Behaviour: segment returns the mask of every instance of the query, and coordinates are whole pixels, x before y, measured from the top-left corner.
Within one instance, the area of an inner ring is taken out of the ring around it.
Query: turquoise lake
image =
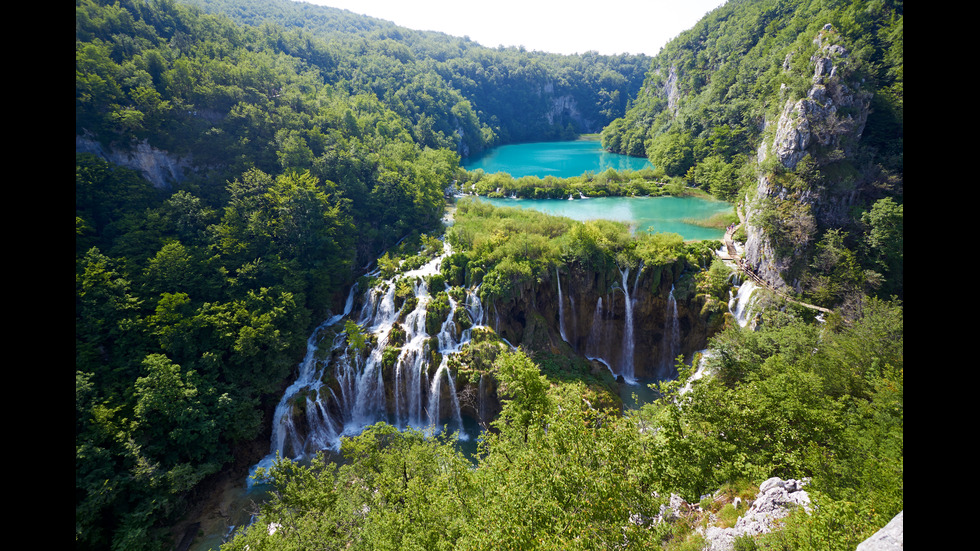
[[[706,228],[689,222],[708,219],[717,214],[732,212],[732,204],[701,198],[664,196],[660,197],[609,197],[567,200],[551,199],[517,199],[479,198],[495,205],[528,208],[581,221],[603,219],[625,222],[635,230],[677,233],[687,240],[723,239],[724,229]],[[648,160],[605,152],[598,141],[577,141],[528,143],[502,146],[491,150],[481,157],[462,162],[463,169],[470,170],[482,169],[488,173],[505,172],[516,178],[527,176],[544,177],[550,175],[561,178],[579,176],[589,171],[597,174],[609,168],[619,171],[636,170],[653,167]]]
[[[658,232],[677,233],[687,240],[723,239],[724,229],[707,228],[689,223],[690,220],[705,220],[719,213],[731,213],[733,206],[726,202],[690,197],[663,196],[659,197],[608,197],[568,200],[548,199],[512,199],[479,197],[479,200],[500,206],[528,208],[554,215],[566,217],[581,221],[602,219],[626,222],[636,231],[652,230]]]
[[[536,176],[542,178],[549,175],[561,178],[576,177],[590,171],[597,174],[611,168],[617,171],[631,171],[653,167],[647,159],[611,153],[603,150],[599,141],[593,140],[582,140],[578,141],[544,142],[506,145],[495,148],[474,159],[464,159],[461,164],[464,169],[469,170],[483,169],[487,173],[505,172],[516,178],[527,176]]]

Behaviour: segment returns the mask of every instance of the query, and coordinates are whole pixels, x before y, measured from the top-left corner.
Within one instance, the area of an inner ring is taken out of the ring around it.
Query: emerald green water
[[[603,150],[599,141],[590,140],[546,142],[506,145],[495,148],[474,159],[465,159],[462,163],[462,167],[467,170],[483,169],[487,173],[505,172],[516,178],[527,176],[536,176],[542,178],[549,175],[561,178],[576,177],[590,171],[597,174],[611,167],[617,171],[632,171],[653,167],[647,159],[611,153]]]
[[[509,199],[480,197],[479,199],[500,206],[528,208],[554,215],[566,217],[581,221],[602,219],[626,222],[637,231],[650,231],[680,234],[685,240],[721,240],[724,235],[724,229],[706,228],[688,222],[692,220],[705,220],[716,214],[732,212],[732,205],[726,202],[690,197],[663,196],[659,197],[606,197],[568,200],[546,199]]]
[[[577,220],[604,219],[626,222],[636,230],[676,233],[688,240],[722,239],[724,229],[705,228],[688,222],[695,220],[705,220],[716,214],[731,212],[733,207],[725,202],[689,197],[669,197],[609,197],[568,200],[546,199],[510,199],[480,198],[496,205],[530,208],[550,214],[567,217]],[[580,141],[548,142],[508,145],[492,149],[483,156],[462,162],[463,169],[470,170],[482,169],[488,173],[505,172],[516,178],[527,176],[569,178],[592,172],[597,174],[611,168],[620,171],[632,171],[653,167],[647,159],[605,152],[598,141],[582,140]]]

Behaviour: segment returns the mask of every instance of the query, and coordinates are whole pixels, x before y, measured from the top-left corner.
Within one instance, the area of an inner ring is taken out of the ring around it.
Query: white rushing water
[[[622,278],[622,290],[624,294],[625,322],[623,336],[623,355],[620,370],[620,374],[628,384],[636,384],[634,360],[635,348],[634,323],[633,314],[635,304],[636,288],[642,272],[642,263],[633,284],[632,294],[628,286],[629,270],[628,266],[620,270]]]
[[[758,299],[756,291],[758,287],[751,279],[747,279],[740,284],[729,302],[729,311],[734,316],[741,327],[745,327],[752,318],[753,311],[753,307]]]
[[[566,332],[565,326],[564,305],[561,286],[560,275],[557,268],[555,269],[558,293],[559,317],[559,329],[561,337],[566,343],[569,342]]]
[[[659,378],[665,378],[674,374],[674,362],[677,356],[680,352],[680,330],[677,304],[674,294],[674,286],[672,285],[669,295],[667,304],[662,347],[662,357],[660,369],[658,374]]]
[[[339,450],[341,437],[359,434],[365,427],[380,421],[389,422],[401,428],[411,427],[431,433],[439,431],[441,422],[461,438],[466,438],[448,359],[469,341],[473,328],[482,326],[485,314],[476,289],[466,289],[462,306],[449,296],[449,315],[435,336],[426,332],[426,313],[434,296],[427,286],[427,278],[438,273],[442,261],[450,252],[449,244],[444,244],[443,253],[418,269],[406,272],[363,292],[363,304],[354,320],[368,347],[366,353],[349,345],[347,332],[342,331],[329,343],[322,342],[323,330],[351,316],[356,290],[352,289],[344,311],[321,324],[308,339],[306,355],[300,364],[297,378],[287,389],[276,409],[273,421],[270,454],[254,467],[269,467],[277,456],[299,459],[320,450]],[[400,323],[395,303],[396,282],[404,278],[411,282],[416,305]],[[405,336],[393,369],[393,381],[386,381],[384,363],[393,329],[403,331]],[[461,306],[473,322],[468,330],[458,331],[453,316]],[[431,344],[436,341],[441,363],[430,376]],[[393,396],[394,404],[389,404],[388,395]]]

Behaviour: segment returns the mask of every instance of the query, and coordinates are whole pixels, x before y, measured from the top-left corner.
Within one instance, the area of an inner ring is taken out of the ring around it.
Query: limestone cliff
[[[838,165],[848,159],[860,139],[868,116],[871,94],[861,89],[861,84],[849,71],[847,50],[838,43],[839,35],[827,24],[814,40],[816,50],[809,61],[812,76],[808,91],[803,98],[786,98],[773,130],[758,148],[758,163],[762,168],[754,194],[746,199],[744,217],[748,223],[745,258],[750,268],[774,288],[799,290],[799,274],[808,248],[814,243],[819,227],[832,225],[845,214],[854,197],[854,189],[844,176],[830,176],[818,184],[810,175],[823,168]],[[783,70],[793,71],[787,62]]]
[[[131,149],[106,148],[96,140],[86,137],[76,135],[76,153],[91,153],[111,163],[139,171],[155,188],[164,189],[184,180],[185,170],[189,170],[191,165],[188,159],[176,157],[169,153],[151,146],[145,141],[134,145]]]
[[[559,349],[570,347],[572,352],[605,364],[614,375],[638,379],[661,378],[675,376],[675,358],[682,354],[689,359],[694,352],[705,348],[708,339],[723,323],[723,315],[716,315],[706,308],[706,296],[696,294],[694,280],[684,261],[660,267],[646,266],[641,269],[598,271],[575,265],[565,266],[534,287],[528,287],[518,298],[488,306],[490,325],[509,342],[531,349]],[[627,311],[627,296],[631,306]]]

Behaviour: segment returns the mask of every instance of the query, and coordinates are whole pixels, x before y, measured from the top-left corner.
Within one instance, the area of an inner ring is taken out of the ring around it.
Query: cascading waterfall
[[[559,314],[559,329],[561,337],[565,342],[569,342],[566,332],[565,326],[564,305],[560,280],[560,275],[558,270],[556,267],[556,277],[558,292]]]
[[[624,300],[625,314],[625,323],[623,337],[623,356],[621,364],[620,374],[628,384],[636,384],[635,374],[634,359],[635,342],[634,331],[633,311],[636,294],[636,289],[642,270],[642,263],[637,273],[637,275],[631,295],[628,284],[629,267],[625,267],[620,270],[622,277],[622,290],[625,296]]]
[[[452,420],[457,428],[457,437],[462,440],[468,439],[462,429],[462,420],[457,396],[455,390],[455,385],[448,367],[448,356],[443,355],[440,365],[433,377],[429,394],[429,401],[428,405],[429,417],[429,427],[435,432],[439,432],[439,426],[441,407],[441,387],[444,378],[449,383],[452,408]]]
[[[424,428],[425,420],[422,398],[422,379],[426,376],[429,336],[425,330],[426,316],[426,309],[430,298],[424,281],[420,281],[414,288],[414,295],[417,300],[416,306],[406,317],[403,325],[406,343],[403,347],[396,364],[395,374],[396,378],[394,391],[396,406],[396,421],[399,426],[409,426],[419,429]]]
[[[748,279],[739,283],[737,293],[734,293],[729,303],[729,311],[734,316],[741,327],[745,327],[751,319],[750,313],[757,299],[755,291],[759,288],[752,279]]]
[[[432,299],[426,284],[427,277],[438,273],[442,260],[450,251],[448,244],[444,244],[443,254],[419,269],[407,272],[366,291],[355,323],[364,335],[369,350],[356,350],[349,345],[347,333],[338,333],[332,343],[321,343],[322,331],[351,315],[356,291],[352,288],[343,313],[323,322],[308,340],[306,354],[300,365],[298,378],[288,388],[276,409],[272,430],[271,454],[254,467],[269,467],[277,456],[299,459],[310,453],[324,449],[339,449],[340,437],[359,434],[365,426],[381,421],[390,422],[402,428],[432,429],[442,421],[440,414],[448,411],[448,428],[464,438],[461,414],[448,358],[469,341],[473,329],[484,324],[485,312],[475,289],[466,291],[464,300],[459,304],[450,296],[449,316],[433,339],[426,331],[426,310]],[[417,303],[400,324],[395,302],[396,281],[401,278],[414,279],[413,293]],[[392,330],[395,326],[406,335],[393,367],[385,368],[386,349],[390,350]],[[472,322],[470,328],[457,334],[454,316],[458,307],[465,308]],[[430,347],[435,341],[442,359],[439,367],[429,376]],[[442,405],[443,385],[449,385],[445,392],[452,400]],[[318,354],[318,350],[329,344],[330,354]],[[330,361],[318,359],[318,356],[334,358]]]
[[[691,391],[695,382],[705,377],[708,373],[708,361],[715,356],[716,352],[709,349],[697,351],[693,356],[699,359],[694,373],[689,377],[684,386],[679,392],[680,396],[687,393]]]
[[[676,301],[674,297],[674,286],[672,285],[669,295],[667,305],[664,332],[661,364],[659,372],[659,378],[665,378],[671,376],[674,371],[674,361],[680,349],[680,334],[678,310]]]
[[[300,364],[298,378],[286,390],[275,411],[272,424],[271,453],[252,469],[253,474],[256,467],[270,467],[277,455],[286,456],[289,450],[295,455],[301,455],[305,443],[300,437],[292,415],[292,405],[295,397],[301,390],[309,388],[315,391],[320,389],[320,379],[321,371],[318,367],[318,361],[315,356],[318,349],[321,331],[334,325],[351,313],[357,286],[353,285],[348,295],[343,313],[331,317],[315,329],[307,341],[307,349],[303,360]],[[336,432],[336,425],[324,422],[319,424],[321,431],[327,433]],[[317,415],[311,415],[308,407],[307,412],[308,418],[317,419]],[[252,486],[253,480],[250,475],[247,485]]]

